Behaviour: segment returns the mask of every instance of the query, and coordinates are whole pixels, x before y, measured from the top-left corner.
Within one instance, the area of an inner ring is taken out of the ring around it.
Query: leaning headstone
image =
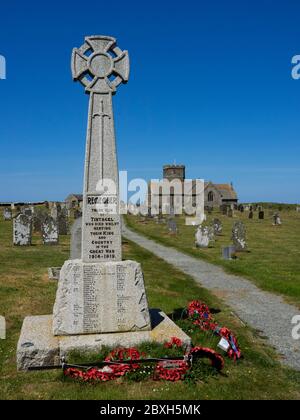
[[[195,243],[197,248],[206,248],[209,246],[211,238],[209,227],[205,226],[199,226],[196,232],[195,237]]]
[[[232,238],[236,251],[244,251],[247,249],[246,236],[246,229],[244,223],[240,221],[238,221],[234,223],[232,230]]]
[[[261,210],[259,212],[259,219],[262,220],[264,219],[264,212],[265,211]]]
[[[222,223],[219,219],[215,218],[214,220],[213,218],[212,225],[214,232],[215,235],[221,235],[222,233],[223,228]]]
[[[226,260],[232,260],[234,255],[236,251],[235,246],[231,245],[230,246],[222,247],[222,258]]]
[[[70,252],[70,260],[81,259],[82,238],[82,218],[77,218],[74,222],[71,228],[71,233]]]
[[[42,237],[44,245],[57,245],[59,241],[58,226],[56,220],[54,220],[50,215],[43,220],[42,225]]]
[[[20,214],[13,218],[13,244],[16,246],[29,246],[31,245],[32,237],[32,221],[30,217],[20,213]]]
[[[3,212],[3,217],[4,221],[8,221],[12,219],[12,212],[10,208],[5,208]]]
[[[29,317],[24,320],[18,345],[17,358],[19,369],[27,369],[31,366],[38,366],[58,364],[61,357],[67,358],[70,352],[83,350],[97,353],[103,346],[116,347],[131,347],[147,341],[166,342],[176,335],[186,346],[191,344],[191,339],[162,312],[156,310],[149,312],[141,265],[135,261],[122,259],[121,221],[119,211],[119,198],[118,173],[112,104],[112,96],[118,86],[128,80],[129,68],[128,53],[117,47],[115,38],[103,36],[86,37],[83,47],[73,50],[72,64],[73,78],[85,86],[90,99],[88,121],[83,199],[82,234],[82,252],[81,259],[65,261],[60,273],[53,315],[44,317]]]
[[[62,212],[60,213],[59,214],[57,219],[59,235],[68,235],[69,229],[68,221],[64,214]]]

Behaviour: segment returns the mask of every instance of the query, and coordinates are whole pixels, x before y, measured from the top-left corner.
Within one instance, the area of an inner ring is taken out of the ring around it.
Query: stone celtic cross
[[[121,249],[121,234],[119,208],[118,172],[115,141],[114,124],[112,105],[112,95],[116,93],[117,87],[122,83],[127,83],[129,76],[129,59],[127,51],[122,51],[116,44],[116,39],[106,36],[91,36],[85,38],[85,43],[79,48],[74,49],[72,55],[72,71],[73,79],[80,82],[85,88],[86,93],[90,95],[88,123],[86,146],[83,217],[82,242],[82,259],[86,262],[117,261],[122,260]]]

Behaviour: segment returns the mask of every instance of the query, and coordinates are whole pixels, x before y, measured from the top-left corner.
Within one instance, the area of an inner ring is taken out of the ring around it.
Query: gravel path
[[[268,292],[262,291],[249,281],[241,277],[225,273],[222,268],[187,255],[169,247],[163,246],[127,228],[123,222],[123,236],[141,246],[193,278],[197,282],[217,295],[227,304],[231,307],[236,314],[246,323],[255,329],[260,331],[262,335],[268,337],[269,342],[282,356],[283,363],[284,363],[295,369],[300,370],[300,340],[293,339],[291,334],[293,326],[291,321],[294,315],[300,315],[300,311],[295,307],[284,302],[281,297]]]

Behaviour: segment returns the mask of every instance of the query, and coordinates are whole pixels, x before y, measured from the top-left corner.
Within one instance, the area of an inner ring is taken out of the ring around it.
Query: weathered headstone
[[[50,216],[48,216],[43,220],[42,225],[42,235],[43,243],[46,245],[57,245],[59,241],[59,237],[57,221]]]
[[[264,219],[264,215],[265,215],[263,210],[260,210],[259,213],[259,219],[262,220]]]
[[[254,214],[252,210],[249,212],[248,218],[250,219],[253,219]]]
[[[222,233],[223,228],[222,223],[218,218],[215,218],[214,220],[213,218],[212,225],[214,232],[215,235],[221,235]]]
[[[281,225],[282,223],[279,213],[275,213],[273,216],[273,225]]]
[[[209,246],[211,239],[211,235],[208,226],[199,226],[197,230],[195,235],[195,239],[196,247],[199,248],[206,248]]]
[[[56,204],[54,204],[51,209],[50,212],[51,217],[55,220],[57,219],[58,215],[58,210]]]
[[[58,228],[59,235],[68,235],[69,231],[69,226],[68,221],[64,214],[61,211],[58,216],[57,218]]]
[[[247,249],[246,234],[246,229],[244,223],[240,221],[238,221],[234,223],[232,230],[232,238],[236,251],[244,251]]]
[[[177,234],[178,230],[177,228],[177,224],[175,220],[173,219],[169,219],[168,222],[168,229],[169,233],[174,234],[174,235]]]
[[[226,260],[230,260],[233,259],[233,255],[235,254],[236,250],[234,245],[229,245],[231,246],[222,247],[222,258]]]
[[[41,210],[36,210],[34,214],[32,219],[33,225],[33,230],[36,232],[41,232],[42,228],[42,224],[43,220],[47,217],[47,213],[46,212]]]
[[[70,253],[70,260],[81,259],[82,238],[82,218],[77,218],[74,222],[71,228],[71,234]]]
[[[5,208],[3,212],[3,217],[4,221],[8,221],[12,219],[12,212],[10,208]]]
[[[48,268],[48,274],[49,280],[59,280],[60,275],[61,267],[50,267],[52,268]]]
[[[228,207],[226,204],[222,204],[220,207],[220,212],[221,210],[222,215],[227,215]]]
[[[24,214],[29,217],[32,217],[32,212],[31,208],[27,207],[23,209],[23,214]]]
[[[80,209],[75,209],[73,215],[74,219],[77,219],[82,217],[82,211],[78,210]]]
[[[143,275],[140,264],[134,261],[122,260],[121,235],[121,227],[119,211],[118,175],[112,107],[112,96],[118,86],[123,82],[127,82],[129,71],[128,53],[119,49],[114,38],[103,36],[86,37],[84,46],[73,50],[72,63],[73,78],[83,84],[90,97],[86,151],[82,225],[82,250],[80,259],[66,261],[61,269],[56,298],[52,317],[28,317],[24,321],[18,345],[17,358],[19,369],[26,369],[30,366],[55,364],[60,356],[68,357],[69,352],[76,350],[97,351],[103,346],[117,347],[115,346],[131,347],[146,341],[166,342],[173,336],[179,337],[186,344],[190,344],[190,338],[181,330],[162,312],[153,311],[150,317],[144,284]]]
[[[29,246],[31,245],[32,237],[32,221],[30,217],[21,213],[20,214],[13,218],[13,244],[17,246]]]
[[[228,208],[227,215],[229,218],[233,218],[234,214],[234,212],[232,208]]]

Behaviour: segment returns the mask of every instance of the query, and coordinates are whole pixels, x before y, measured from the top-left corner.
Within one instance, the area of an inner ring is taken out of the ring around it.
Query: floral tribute
[[[192,362],[196,359],[201,358],[205,358],[209,359],[211,364],[216,370],[221,371],[224,366],[224,358],[214,350],[209,348],[198,346],[189,349],[185,351],[183,342],[178,337],[171,337],[170,341],[164,344],[165,349],[178,349],[179,357],[146,359],[147,355],[135,348],[117,348],[110,352],[104,360],[103,364],[103,368],[93,366],[93,367],[84,368],[74,365],[63,365],[64,375],[85,382],[105,382],[118,379],[127,375],[131,372],[139,372],[142,368],[142,364],[148,363],[148,368],[153,361],[155,365],[151,369],[152,379],[157,380],[175,381],[184,380],[187,373],[192,370]],[[221,327],[215,322],[207,305],[197,300],[190,302],[187,308],[188,319],[195,325],[204,331],[211,331],[225,340],[227,356],[237,361],[241,356],[241,352],[237,340],[231,331],[225,327]]]
[[[192,320],[194,325],[198,326],[201,330],[206,331],[212,331],[214,334],[224,338],[228,343],[228,348],[227,353],[228,357],[232,358],[236,360],[241,358],[241,352],[236,338],[233,334],[228,328],[219,326],[214,321],[207,305],[197,300],[193,300],[195,301],[190,302],[187,309],[188,317]]]
[[[141,370],[141,357],[146,357],[145,353],[141,353],[135,348],[117,348],[110,353],[105,359],[105,368],[92,367],[85,369],[77,367],[70,367],[64,368],[64,375],[72,378],[81,380],[84,382],[104,382],[120,378],[131,372]],[[191,368],[191,358],[208,358],[211,362],[212,366],[219,370],[223,369],[224,363],[223,357],[211,349],[199,347],[195,347],[186,352],[183,357],[164,359],[151,359],[156,361],[153,371],[152,379],[157,380],[163,380],[175,382],[184,379],[186,374]],[[183,343],[178,337],[172,337],[170,341],[164,344],[165,348],[174,348],[183,349]]]

